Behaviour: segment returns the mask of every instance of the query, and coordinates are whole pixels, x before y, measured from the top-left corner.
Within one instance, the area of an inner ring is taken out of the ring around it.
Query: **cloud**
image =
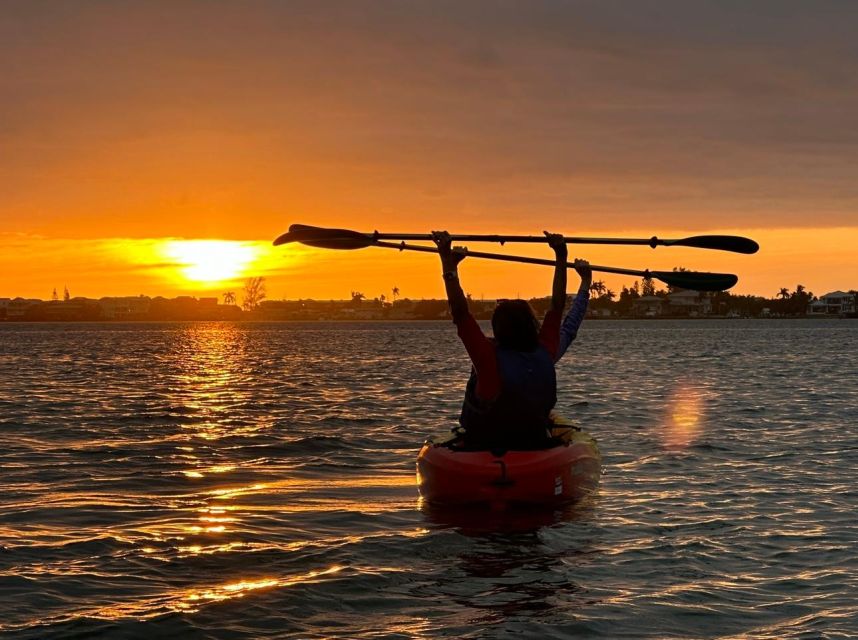
[[[125,3],[41,5],[11,2],[3,6],[0,48],[7,70],[0,82],[0,193],[4,227],[88,237],[107,223],[110,235],[205,235],[248,238],[268,236],[287,211],[396,224],[457,221],[515,225],[537,215],[543,225],[590,216],[619,229],[643,215],[658,226],[834,226],[854,223],[858,197],[858,49],[854,35],[858,4],[777,0],[750,3],[665,0],[658,2],[376,2]]]

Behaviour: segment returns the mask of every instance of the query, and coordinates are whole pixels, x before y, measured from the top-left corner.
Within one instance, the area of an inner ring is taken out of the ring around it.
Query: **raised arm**
[[[585,316],[589,299],[589,288],[592,282],[592,272],[589,264],[586,260],[576,259],[573,265],[582,280],[573,304],[562,324],[560,331],[560,339],[555,361],[559,361],[573,341],[576,339],[578,330]]]
[[[551,309],[561,315],[565,307],[566,299],[567,273],[567,260],[568,252],[566,243],[562,235],[548,233],[550,232],[544,231],[549,244],[555,252],[555,256],[556,262],[552,290]]]
[[[465,250],[452,248],[452,241],[448,232],[444,231],[432,231],[433,241],[437,244],[442,266],[442,272],[453,321],[457,322],[469,313],[467,299],[460,284],[457,269],[458,265],[466,256]]]
[[[589,261],[582,259],[576,259],[574,262],[574,267],[581,279],[581,281],[578,294],[589,294],[589,289],[592,283],[592,272]]]

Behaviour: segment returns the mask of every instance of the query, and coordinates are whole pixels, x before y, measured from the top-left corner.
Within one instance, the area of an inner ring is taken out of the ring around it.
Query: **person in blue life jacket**
[[[460,420],[466,446],[485,449],[498,448],[534,449],[546,446],[550,437],[550,414],[556,402],[556,381],[554,365],[558,357],[561,339],[560,320],[566,302],[567,248],[562,236],[546,233],[546,241],[554,249],[556,261],[550,308],[540,324],[529,304],[523,300],[507,300],[499,302],[492,316],[493,339],[487,338],[469,310],[467,300],[459,281],[458,265],[466,256],[465,250],[452,247],[448,232],[433,232],[433,239],[438,247],[450,310],[459,336],[472,360],[473,368],[466,389]],[[580,305],[565,334],[564,351],[568,348],[580,323]],[[575,265],[582,277],[582,287],[590,266],[584,261],[576,261]],[[582,303],[586,310],[586,298]]]

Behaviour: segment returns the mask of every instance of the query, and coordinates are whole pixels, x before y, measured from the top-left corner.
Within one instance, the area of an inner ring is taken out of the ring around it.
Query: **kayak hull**
[[[601,457],[595,441],[586,432],[574,430],[564,435],[564,442],[548,449],[533,451],[511,451],[494,453],[489,451],[464,451],[451,448],[449,442],[436,443],[430,440],[421,449],[417,458],[417,480],[421,496],[431,504],[446,505],[486,504],[496,507],[523,505],[555,506],[577,501],[590,494],[597,488],[601,472]]]

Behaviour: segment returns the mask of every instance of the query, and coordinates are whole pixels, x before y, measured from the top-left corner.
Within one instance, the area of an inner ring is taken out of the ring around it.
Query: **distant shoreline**
[[[207,319],[203,318],[187,319],[163,318],[165,319],[135,319],[29,320],[10,320],[0,319],[0,326],[7,325],[89,324],[151,324],[174,323],[241,323],[264,324],[387,324],[436,323],[453,324],[451,319],[402,318],[394,319],[377,318],[371,319],[281,319],[249,318],[231,319],[217,318]],[[791,321],[814,320],[834,321],[843,320],[856,320],[858,317],[825,315],[813,316],[801,316],[738,317],[716,316],[663,316],[659,317],[631,316],[587,316],[584,322],[623,321],[697,321],[716,320],[745,321],[749,320],[758,321],[787,320]],[[487,322],[489,318],[478,318],[478,321]]]
[[[264,300],[255,304],[220,304],[216,297],[200,298],[185,296],[170,299],[144,296],[94,299],[82,297],[48,301],[19,298],[0,298],[0,322],[40,323],[45,322],[112,322],[226,321],[241,322],[405,322],[450,321],[449,304],[446,299],[364,299],[357,292],[352,300]],[[751,319],[855,317],[855,304],[851,294],[836,292],[810,303],[805,292],[778,301],[681,290],[661,295],[636,296],[625,288],[618,302],[612,302],[612,291],[590,300],[586,318],[596,320]],[[496,300],[469,300],[470,311],[477,320],[490,320],[497,304]],[[539,318],[550,308],[550,298],[535,298],[528,301]],[[569,304],[576,298],[570,295]]]

